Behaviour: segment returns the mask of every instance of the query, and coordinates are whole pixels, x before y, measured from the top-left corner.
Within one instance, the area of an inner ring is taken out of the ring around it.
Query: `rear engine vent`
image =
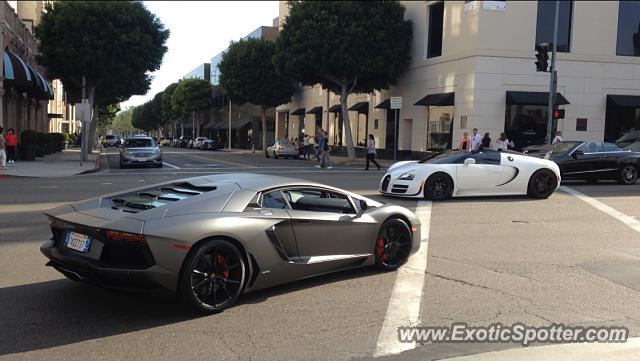
[[[178,201],[212,191],[216,190],[216,187],[212,185],[196,185],[186,182],[163,186],[155,189],[150,189],[139,192],[136,194],[126,194],[112,198],[111,200],[113,204],[111,208],[115,210],[119,210],[123,212],[134,213],[163,206],[169,203]]]

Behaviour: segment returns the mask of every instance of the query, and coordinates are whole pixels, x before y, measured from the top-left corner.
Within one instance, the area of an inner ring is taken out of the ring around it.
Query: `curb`
[[[90,170],[87,170],[76,174],[76,175],[80,175],[89,174],[97,172],[101,170],[101,163],[102,153],[103,149],[101,147],[98,151],[97,157],[96,158],[95,165],[94,169]]]

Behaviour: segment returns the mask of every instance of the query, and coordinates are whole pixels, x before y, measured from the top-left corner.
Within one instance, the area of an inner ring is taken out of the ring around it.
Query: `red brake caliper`
[[[218,263],[224,267],[225,269],[222,274],[225,279],[228,279],[229,275],[229,271],[228,268],[224,262],[225,260],[224,256],[220,255],[218,255],[218,260],[217,258]]]
[[[378,259],[384,262],[385,261],[387,261],[389,256],[385,253],[384,244],[384,239],[382,238],[378,238],[377,242],[377,246],[376,251]]]

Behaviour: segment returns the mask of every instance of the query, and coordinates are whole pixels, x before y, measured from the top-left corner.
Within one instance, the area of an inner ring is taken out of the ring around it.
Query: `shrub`
[[[39,140],[38,136],[38,132],[31,130],[24,130],[21,134],[20,139],[23,144],[26,144],[37,145]]]

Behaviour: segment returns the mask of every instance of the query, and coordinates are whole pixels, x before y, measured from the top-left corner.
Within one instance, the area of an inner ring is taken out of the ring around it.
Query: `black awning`
[[[289,109],[279,109],[281,110],[276,110],[276,112],[281,113],[289,113]]]
[[[307,112],[305,113],[308,114],[316,114],[320,113],[321,115],[323,107],[321,106],[317,106],[315,107],[314,107]]]
[[[607,104],[612,104],[619,107],[636,108],[640,108],[640,96],[626,95],[607,95]]]
[[[298,108],[298,109],[291,113],[289,114],[294,115],[304,115],[305,113],[305,108]]]
[[[356,111],[359,113],[368,113],[369,111],[369,102],[359,102],[355,104],[348,109],[350,111]]]
[[[20,92],[25,92],[31,90],[36,81],[32,77],[26,63],[17,55],[5,49],[3,56],[3,73],[5,84],[13,87]]]
[[[247,118],[239,120],[235,121],[232,121],[231,126],[232,129],[241,129],[248,125],[251,125],[252,120]]]
[[[379,109],[390,109],[390,99],[386,99],[374,107],[374,108]]]
[[[454,91],[449,93],[442,93],[432,94],[428,95],[417,101],[414,105],[423,106],[453,106],[454,104],[455,95]]]
[[[548,105],[549,101],[549,92],[537,92],[515,91],[506,91],[506,104],[509,105],[513,104],[528,105]],[[570,103],[561,93],[557,93],[555,105],[565,105]]]
[[[341,111],[341,105],[339,104],[335,104],[337,105],[334,105],[329,108],[329,112],[332,113],[340,113]]]

